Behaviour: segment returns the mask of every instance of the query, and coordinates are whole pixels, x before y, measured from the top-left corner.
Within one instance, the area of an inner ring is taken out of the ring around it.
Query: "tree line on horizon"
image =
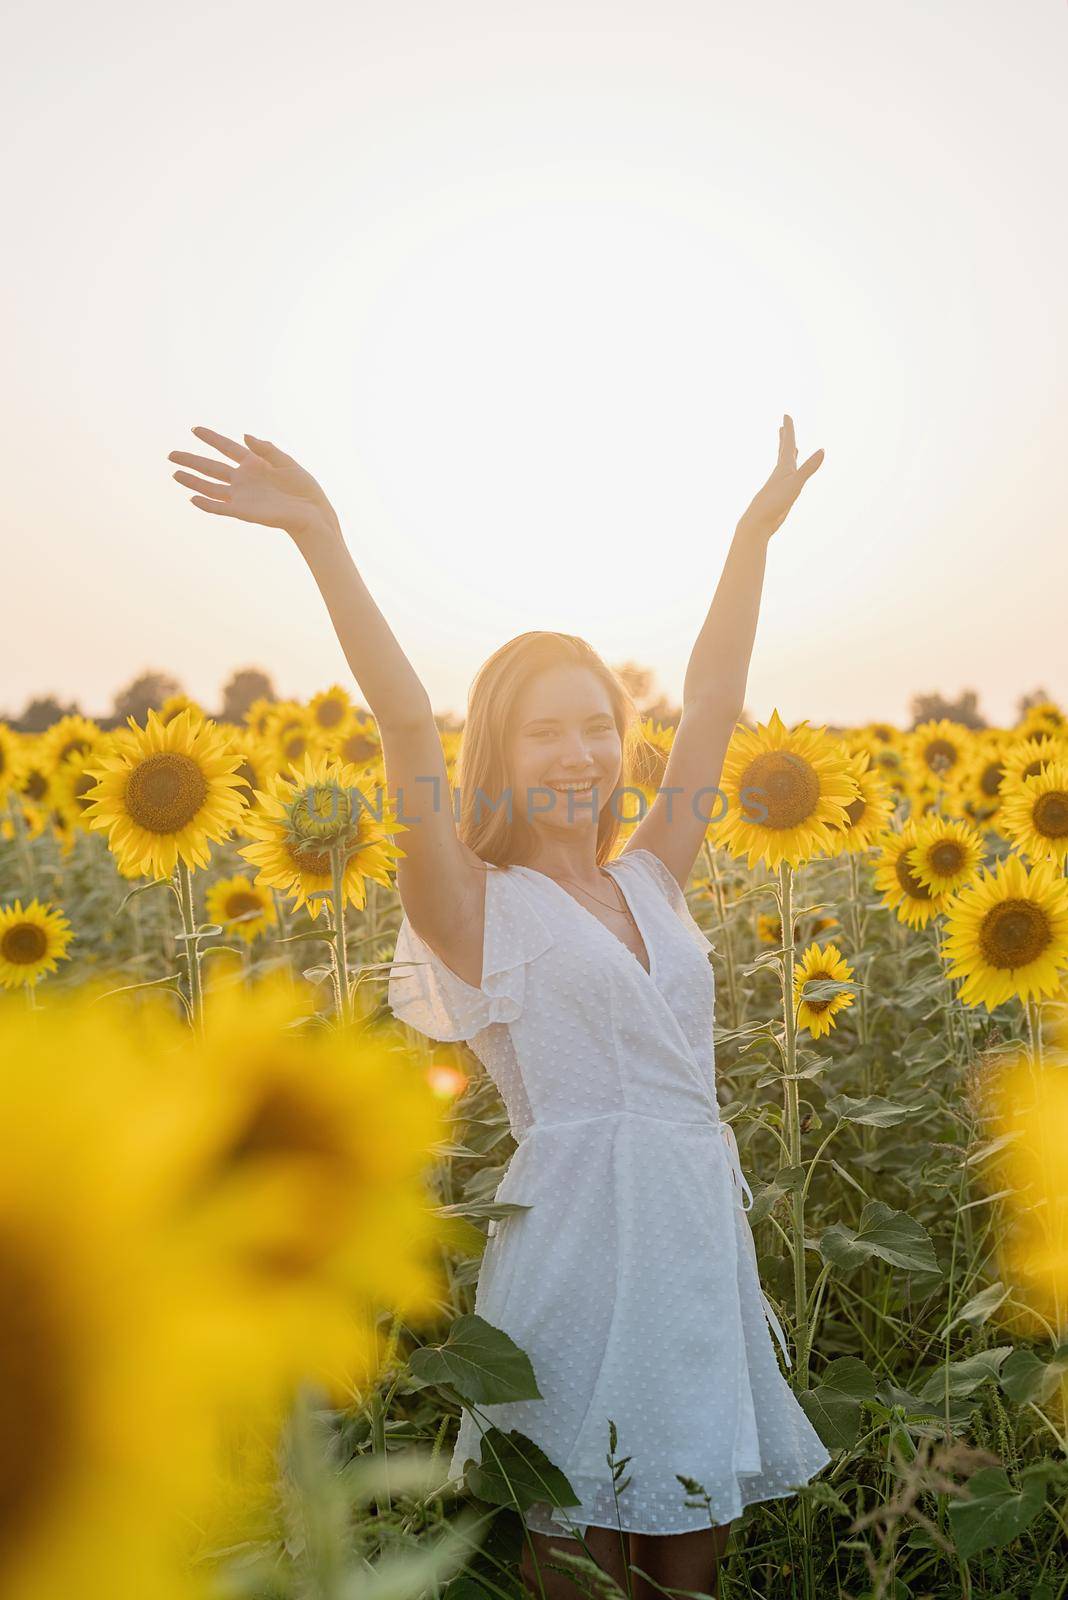
[[[104,730],[126,724],[130,716],[143,726],[150,708],[159,706],[170,696],[184,692],[178,679],[159,669],[143,670],[115,693],[110,712],[91,718]],[[257,699],[280,700],[270,674],[260,667],[246,667],[235,670],[222,688],[218,712],[212,713],[218,721],[240,724]],[[965,688],[955,699],[938,692],[916,693],[909,700],[910,729],[926,721],[945,718],[976,730],[989,725],[979,706],[977,691]],[[643,716],[665,724],[678,722],[682,709],[662,694],[654,693],[654,669],[629,661],[615,668]],[[89,715],[76,700],[63,703],[54,693],[32,696],[18,715],[0,711],[0,720],[21,733],[41,733],[65,715]],[[1017,697],[1017,712],[1021,718],[1031,706],[1052,699],[1044,688],[1038,688]],[[448,712],[434,718],[441,729],[462,727],[462,718]],[[753,718],[744,710],[741,721],[753,726]]]

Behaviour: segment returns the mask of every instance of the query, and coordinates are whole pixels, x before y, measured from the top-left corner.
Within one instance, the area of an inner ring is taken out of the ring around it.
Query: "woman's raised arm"
[[[406,857],[398,864],[398,883],[405,909],[418,933],[465,979],[477,984],[481,978],[484,872],[476,856],[457,837],[443,752],[428,693],[362,579],[345,544],[337,514],[316,478],[272,443],[244,434],[244,445],[202,426],[192,433],[227,459],[222,461],[181,451],[171,452],[169,459],[192,471],[175,471],[175,480],[195,491],[191,502],[203,511],[285,530],[300,549],[322,593],[342,649],[382,737],[389,788],[404,806],[400,818],[410,826],[398,839]]]
[[[807,480],[821,465],[825,452],[819,448],[798,467],[794,423],[787,413],[780,428],[777,464],[739,521],[710,609],[692,650],[684,681],[683,708],[658,796],[629,839],[627,849],[647,849],[660,858],[684,889],[715,809],[714,794],[735,725],[742,711],[763,586],[768,541],[785,519]]]

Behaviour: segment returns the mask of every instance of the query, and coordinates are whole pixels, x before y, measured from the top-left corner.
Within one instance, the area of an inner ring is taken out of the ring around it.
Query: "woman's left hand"
[[[776,464],[769,478],[755,496],[740,520],[739,527],[750,528],[769,539],[782,523],[799,495],[804,484],[820,466],[825,455],[821,447],[798,466],[793,420],[787,413],[779,432],[779,452]]]

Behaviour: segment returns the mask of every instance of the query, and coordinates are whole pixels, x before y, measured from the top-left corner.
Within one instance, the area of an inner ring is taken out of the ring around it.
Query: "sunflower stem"
[[[785,1036],[785,1056],[784,1115],[787,1127],[791,1166],[801,1166],[802,1160],[799,1091],[796,1079],[797,1033],[794,993],[795,955],[793,908],[793,868],[785,859],[779,865],[779,900],[783,936],[782,989]],[[795,1303],[795,1357],[797,1364],[799,1386],[803,1389],[808,1387],[809,1333],[809,1313],[806,1280],[805,1242],[805,1196],[800,1188],[795,1187],[792,1196],[792,1249]]]
[[[9,794],[9,810],[20,856],[22,860],[26,895],[28,899],[37,898],[37,890],[32,851],[26,829],[22,804],[16,792],[12,789]]]
[[[1028,1032],[1030,1062],[1033,1072],[1043,1066],[1043,1047],[1040,1010],[1038,1002],[1031,997],[1025,1001],[1025,1008]]]
[[[203,995],[200,965],[200,952],[194,912],[191,875],[188,865],[179,858],[176,869],[183,927],[186,937],[183,941],[193,1030],[198,1037],[203,1035]]]
[[[331,848],[332,895],[334,912],[334,943],[339,989],[339,1019],[342,1026],[347,1027],[351,1024],[353,1015],[352,1000],[349,984],[347,950],[347,936],[345,923],[343,878],[344,866],[341,849],[336,845]]]

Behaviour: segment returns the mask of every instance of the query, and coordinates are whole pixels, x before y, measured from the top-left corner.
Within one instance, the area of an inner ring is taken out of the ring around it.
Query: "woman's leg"
[[[664,1589],[698,1591],[718,1597],[718,1566],[726,1551],[731,1522],[711,1528],[670,1535],[630,1534],[631,1564],[639,1568]],[[660,1591],[634,1573],[632,1577],[633,1600],[665,1600]]]
[[[582,1556],[588,1555],[612,1577],[626,1595],[627,1589],[626,1563],[630,1558],[629,1542],[634,1536],[624,1532],[621,1540],[619,1530],[590,1525],[584,1532],[586,1550],[578,1540],[561,1535],[557,1538],[528,1530],[528,1536],[534,1547],[534,1558],[529,1545],[525,1545],[521,1565],[521,1572],[524,1583],[532,1595],[547,1600],[578,1600],[587,1593],[587,1578],[578,1582],[563,1572],[546,1570],[556,1551]],[[534,1566],[535,1557],[540,1569],[540,1581]]]

